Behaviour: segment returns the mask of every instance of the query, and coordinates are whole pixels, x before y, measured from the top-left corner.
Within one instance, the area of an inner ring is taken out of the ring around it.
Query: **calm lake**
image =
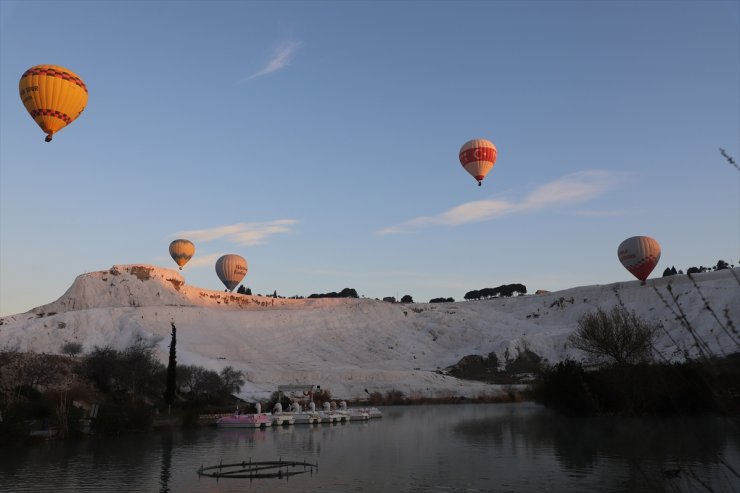
[[[383,407],[384,418],[363,423],[306,426],[261,430],[204,428],[118,437],[93,437],[77,442],[51,442],[20,448],[0,449],[0,491],[23,492],[224,492],[415,492],[666,491],[740,491],[740,463],[740,433],[736,422],[717,418],[619,418],[567,419],[532,403],[506,404]],[[267,461],[280,459],[318,463],[318,471],[280,479],[198,478],[197,469],[222,462]]]

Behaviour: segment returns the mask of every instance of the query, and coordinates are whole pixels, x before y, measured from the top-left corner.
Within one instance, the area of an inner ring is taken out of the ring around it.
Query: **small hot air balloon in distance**
[[[661,250],[660,246],[656,240],[647,236],[634,236],[623,241],[618,248],[618,257],[623,266],[638,279],[644,284],[647,278],[657,264],[660,258]]]
[[[176,262],[181,271],[183,267],[194,255],[195,251],[195,246],[191,241],[184,239],[176,239],[169,244],[169,252],[174,261]]]
[[[497,157],[497,150],[493,143],[485,139],[474,139],[465,143],[461,148],[459,152],[459,160],[465,170],[477,180],[479,187],[486,175],[493,167]]]
[[[37,65],[24,72],[19,83],[19,89],[20,97],[25,107],[31,116],[46,135],[45,141],[50,142],[54,134],[77,119],[85,108],[88,100],[88,89],[80,77],[70,70],[63,67],[52,65]]]
[[[234,254],[228,254],[219,258],[215,265],[216,272],[219,278],[227,288],[227,291],[232,291],[242,280],[246,275],[248,271],[248,265],[246,260],[241,256]]]

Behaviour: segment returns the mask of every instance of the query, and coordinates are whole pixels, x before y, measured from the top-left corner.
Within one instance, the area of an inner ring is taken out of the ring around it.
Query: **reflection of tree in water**
[[[592,472],[597,465],[611,469],[622,469],[628,479],[621,486],[628,489],[654,488],[663,489],[669,484],[705,481],[698,470],[725,468],[728,476],[733,477],[724,456],[728,446],[740,448],[740,432],[733,424],[720,418],[702,417],[657,418],[647,417],[606,417],[572,418],[534,407],[526,410],[513,408],[507,413],[492,417],[463,421],[456,426],[455,431],[465,436],[467,442],[473,446],[492,442],[501,447],[509,446],[529,450],[544,449],[551,450],[561,466],[572,474],[584,475]],[[737,472],[738,464],[730,464]]]
[[[169,493],[170,491],[169,487],[171,464],[171,459],[173,444],[173,439],[171,433],[163,433],[161,441],[162,458],[161,462],[160,485],[160,493]]]
[[[470,440],[484,444],[492,441],[500,446],[510,446],[514,449],[536,450],[541,449],[551,449],[563,467],[577,472],[590,471],[595,463],[598,452],[598,439],[579,439],[584,431],[582,422],[568,419],[547,411],[524,412],[520,409],[511,409],[508,413],[488,418],[461,422],[456,428],[457,431],[467,436]]]

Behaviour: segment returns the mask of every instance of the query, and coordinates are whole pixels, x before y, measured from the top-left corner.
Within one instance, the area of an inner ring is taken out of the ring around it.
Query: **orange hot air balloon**
[[[174,261],[176,262],[180,270],[182,270],[183,266],[192,258],[195,252],[195,246],[191,241],[184,239],[178,239],[171,242],[169,248],[169,252]]]
[[[647,278],[657,264],[660,258],[661,250],[660,246],[656,240],[647,236],[634,236],[623,241],[618,248],[618,257],[623,266],[644,284]]]
[[[478,182],[479,187],[486,175],[493,167],[497,157],[497,150],[493,143],[485,139],[474,139],[465,143],[461,148],[459,152],[459,158],[460,162],[467,172],[473,176]]]
[[[50,142],[54,134],[74,121],[84,110],[88,100],[88,89],[80,77],[70,70],[63,67],[52,65],[38,65],[27,70],[21,77],[19,84],[20,98],[30,115],[47,135],[45,141]]]

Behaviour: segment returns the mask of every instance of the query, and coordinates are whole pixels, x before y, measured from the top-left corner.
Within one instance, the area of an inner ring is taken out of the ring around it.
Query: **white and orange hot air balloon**
[[[661,250],[660,246],[656,240],[647,236],[634,236],[623,241],[618,248],[618,257],[623,266],[638,279],[644,283],[647,278],[657,264],[660,258]]]
[[[497,150],[493,143],[485,139],[474,139],[465,143],[461,148],[459,152],[459,158],[460,162],[467,172],[477,180],[479,187],[486,175],[493,167],[497,157]]]
[[[218,277],[226,287],[228,291],[232,291],[242,280],[246,275],[248,271],[248,262],[242,257],[235,254],[228,254],[219,258],[216,263],[215,268]]]

